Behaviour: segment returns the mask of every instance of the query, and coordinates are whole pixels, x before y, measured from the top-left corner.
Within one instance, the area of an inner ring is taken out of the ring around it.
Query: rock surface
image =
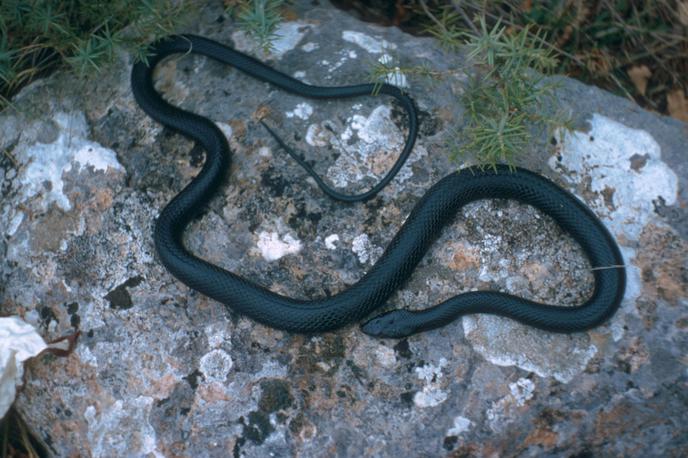
[[[39,327],[46,341],[80,329],[83,336],[69,358],[41,357],[31,363],[16,407],[55,456],[279,456],[596,455],[685,456],[688,451],[688,270],[688,130],[686,124],[647,112],[629,102],[566,78],[559,78],[558,104],[573,114],[578,130],[540,136],[519,162],[570,189],[593,208],[619,240],[628,266],[628,292],[621,309],[609,323],[586,333],[557,336],[492,316],[468,316],[439,330],[399,341],[370,339],[355,326],[319,336],[292,335],[260,326],[178,283],[157,261],[150,234],[158,210],[198,171],[204,156],[199,147],[153,122],[136,106],[129,89],[130,58],[122,55],[122,66],[84,88],[62,73],[28,86],[15,100],[17,111],[0,113],[0,233],[0,315],[19,314]],[[398,107],[382,96],[332,102],[305,101],[194,55],[171,60],[158,72],[158,85],[174,103],[212,118],[226,133],[235,154],[226,185],[188,232],[187,243],[199,255],[277,292],[304,299],[344,290],[371,267],[424,191],[453,168],[445,153],[445,140],[464,123],[457,97],[465,88],[468,68],[461,55],[447,54],[433,41],[362,23],[337,10],[303,1],[294,5],[295,19],[282,25],[270,64],[307,82],[336,85],[365,82],[374,61],[395,59],[402,67],[425,63],[451,73],[440,81],[425,81],[397,73],[389,77],[406,86],[421,110],[421,136],[407,166],[382,194],[366,204],[344,205],[328,200],[255,121],[260,112],[335,185],[352,191],[365,189],[390,166],[403,140],[406,123]],[[562,306],[580,303],[591,290],[591,272],[579,248],[546,217],[529,207],[502,200],[467,205],[428,254],[406,286],[389,301],[395,307],[424,307],[471,289],[495,289]],[[250,40],[225,19],[216,5],[202,9],[193,32],[249,50]]]

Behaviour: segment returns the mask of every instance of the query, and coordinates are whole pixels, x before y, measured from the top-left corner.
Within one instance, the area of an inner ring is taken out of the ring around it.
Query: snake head
[[[379,315],[363,324],[361,328],[363,332],[373,337],[388,338],[401,338],[412,334],[418,331],[418,327],[415,323],[413,312],[407,310],[399,309]]]

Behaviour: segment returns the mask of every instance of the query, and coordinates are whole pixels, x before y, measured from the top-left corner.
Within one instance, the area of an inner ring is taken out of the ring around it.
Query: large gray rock
[[[542,134],[518,163],[545,175],[582,197],[604,221],[621,244],[628,268],[628,292],[620,310],[608,324],[574,336],[549,334],[499,317],[468,316],[436,331],[399,341],[370,339],[355,326],[311,338],[272,330],[238,315],[176,281],[156,260],[150,232],[157,213],[198,171],[204,155],[198,146],[153,122],[136,106],[129,89],[130,58],[122,55],[122,66],[83,87],[61,72],[28,87],[14,100],[18,110],[0,114],[0,182],[1,314],[18,314],[38,326],[47,340],[81,329],[82,337],[69,358],[41,357],[31,363],[16,407],[52,453],[59,456],[331,456],[516,455],[686,455],[686,414],[688,262],[686,124],[644,111],[629,102],[566,78],[559,78],[558,104],[573,114],[579,130],[571,133]],[[171,61],[159,71],[159,86],[173,102],[211,118],[225,130],[235,154],[226,185],[188,232],[188,245],[199,255],[278,292],[300,298],[319,297],[345,289],[368,270],[426,189],[456,166],[448,161],[444,142],[463,124],[458,95],[465,89],[467,68],[461,56],[443,52],[435,41],[361,23],[338,10],[304,1],[295,6],[297,20],[283,24],[271,64],[310,83],[338,85],[365,82],[374,61],[396,58],[402,67],[425,63],[450,73],[441,82],[391,75],[398,82],[406,82],[421,111],[422,134],[408,164],[380,196],[365,204],[344,205],[328,200],[255,121],[259,111],[335,185],[361,191],[389,168],[404,138],[405,117],[387,97],[369,97],[351,101],[317,102],[291,96],[209,60],[188,55]],[[493,289],[561,305],[579,304],[592,289],[592,276],[579,248],[547,218],[531,208],[511,202],[491,201],[468,205],[430,251],[410,281],[390,302],[396,307],[424,307],[469,290]],[[251,43],[212,6],[202,10],[192,31],[244,49]]]

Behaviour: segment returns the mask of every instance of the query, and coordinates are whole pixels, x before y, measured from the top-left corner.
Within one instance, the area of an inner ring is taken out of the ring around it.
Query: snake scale
[[[406,143],[396,162],[382,180],[368,191],[357,195],[346,195],[332,189],[270,130],[282,147],[303,166],[330,197],[347,202],[364,201],[374,196],[396,175],[412,150],[418,130],[416,110],[412,100],[395,86],[366,84],[336,87],[323,87],[305,84],[229,47],[199,36],[175,35],[151,44],[149,61],[135,63],[132,70],[131,83],[135,100],[146,113],[160,123],[198,142],[207,154],[201,171],[161,212],[155,225],[154,240],[159,259],[174,276],[190,287],[265,325],[296,333],[317,333],[333,330],[360,320],[384,305],[392,293],[403,285],[443,228],[452,221],[462,206],[480,199],[514,199],[531,205],[548,215],[581,245],[593,269],[595,285],[592,295],[581,305],[566,307],[538,303],[503,293],[483,291],[460,294],[440,304],[421,311],[393,310],[370,320],[361,329],[370,335],[397,338],[440,327],[465,314],[486,313],[501,315],[547,331],[568,333],[586,330],[602,323],[614,314],[622,299],[625,287],[625,273],[622,256],[614,239],[592,211],[572,195],[540,175],[523,169],[499,165],[493,168],[465,168],[448,175],[431,187],[416,205],[377,263],[356,283],[331,297],[309,300],[298,300],[277,294],[251,281],[194,256],[182,244],[184,229],[222,185],[230,163],[230,151],[226,138],[216,125],[208,119],[169,104],[153,87],[153,70],[160,61],[171,54],[196,53],[230,65],[261,81],[267,82],[285,91],[307,98],[324,99],[360,97],[377,93],[395,98],[406,111],[409,125]]]

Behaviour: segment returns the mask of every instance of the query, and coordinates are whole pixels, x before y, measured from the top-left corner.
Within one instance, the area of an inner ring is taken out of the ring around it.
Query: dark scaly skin
[[[154,239],[159,258],[172,274],[190,287],[265,325],[296,333],[315,333],[333,330],[360,320],[379,307],[405,282],[430,246],[463,205],[479,199],[494,198],[516,199],[534,206],[549,215],[583,247],[594,269],[595,287],[593,294],[584,304],[572,308],[541,304],[497,292],[476,292],[459,295],[439,305],[420,312],[395,310],[367,322],[363,327],[364,332],[381,337],[399,337],[445,325],[459,316],[470,313],[491,313],[510,317],[523,323],[554,332],[573,332],[586,330],[605,321],[616,311],[624,294],[625,274],[622,257],[612,237],[592,212],[574,197],[543,177],[523,169],[500,166],[490,169],[469,168],[449,175],[430,188],[413,210],[380,259],[360,281],[333,297],[305,301],[282,296],[188,253],[182,243],[182,234],[188,224],[218,189],[229,166],[230,152],[224,135],[210,120],[168,104],[155,90],[152,83],[152,70],[167,55],[188,52],[198,53],[231,65],[262,81],[266,81],[284,90],[309,98],[344,98],[369,95],[377,88],[379,93],[396,98],[406,110],[409,118],[409,134],[404,149],[388,174],[369,191],[358,195],[342,194],[329,187],[271,131],[279,142],[316,180],[321,188],[333,198],[349,202],[366,200],[378,193],[396,174],[411,153],[417,132],[417,118],[413,102],[397,88],[386,84],[378,88],[371,84],[340,87],[321,87],[306,85],[248,56],[205,38],[186,35],[170,37],[151,46],[150,64],[138,63],[133,66],[131,79],[134,96],[143,110],[157,121],[199,142],[208,154],[200,174],[162,210],[155,227]]]

